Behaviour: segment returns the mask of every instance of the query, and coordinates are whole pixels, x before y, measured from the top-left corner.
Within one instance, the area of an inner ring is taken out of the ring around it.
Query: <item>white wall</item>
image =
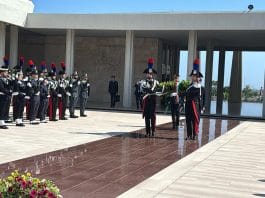
[[[27,14],[33,12],[34,7],[33,3],[29,0],[0,0],[0,21],[15,25],[24,27],[27,18]]]

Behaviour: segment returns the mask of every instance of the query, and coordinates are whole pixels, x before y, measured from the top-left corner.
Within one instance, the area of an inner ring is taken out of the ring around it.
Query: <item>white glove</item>
[[[82,82],[78,81],[78,85],[82,84],[80,83]]]
[[[14,96],[16,96],[20,93],[17,92],[13,92],[12,95]]]
[[[57,97],[62,97],[62,94],[57,94]]]
[[[88,87],[91,85],[88,83],[87,86]]]
[[[36,96],[40,95],[40,92],[38,92],[35,94]]]
[[[32,86],[30,82],[29,83],[28,81],[27,86],[31,88]]]
[[[30,99],[30,96],[25,96],[25,99]]]
[[[73,85],[71,84],[68,86],[73,87]]]
[[[69,96],[71,96],[71,93],[67,92],[65,93]]]

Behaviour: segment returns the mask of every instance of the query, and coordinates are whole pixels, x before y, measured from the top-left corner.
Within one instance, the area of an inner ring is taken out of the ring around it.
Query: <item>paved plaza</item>
[[[98,111],[89,111],[87,113],[88,117],[55,122],[50,122],[46,124],[36,125],[31,125],[27,124],[26,127],[22,128],[15,127],[14,124],[9,125],[9,130],[1,130],[0,159],[0,163],[8,162],[36,155],[70,147],[98,140],[120,134],[144,128],[144,121],[140,113],[125,113]],[[171,118],[168,116],[157,116],[157,124],[161,124],[169,122]]]
[[[178,197],[218,197],[222,198],[227,197],[236,197],[240,198],[247,197],[265,197],[265,151],[264,147],[265,143],[265,123],[244,122],[230,131],[184,158],[175,163],[141,183],[119,197],[146,197],[144,198],[153,197],[169,198]]]
[[[1,177],[8,175],[12,170],[30,171],[36,177],[52,179],[58,185],[64,197],[128,197],[247,197],[264,196],[265,190],[265,161],[263,157],[265,153],[264,145],[265,141],[265,124],[261,122],[241,122],[234,120],[208,119],[204,118],[201,120],[200,133],[197,141],[185,141],[185,126],[181,126],[178,130],[172,130],[169,115],[161,115],[157,116],[158,125],[155,138],[145,138],[143,121],[140,113],[134,113],[99,111],[88,111],[88,117],[50,123],[37,126],[28,125],[24,128],[17,128],[11,125],[9,130],[4,130],[2,136],[0,169]]]

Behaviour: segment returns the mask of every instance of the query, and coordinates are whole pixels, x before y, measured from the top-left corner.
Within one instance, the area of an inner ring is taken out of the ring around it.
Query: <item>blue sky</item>
[[[135,0],[131,1],[119,0],[33,0],[35,7],[34,12],[43,13],[117,13],[150,12],[204,12],[233,11],[242,12],[246,11],[249,4],[254,4],[254,11],[265,11],[265,0],[184,0]],[[264,85],[265,56],[265,52],[243,52],[243,86],[248,84],[257,89]],[[232,53],[227,51],[226,55],[225,84],[228,85],[230,80],[230,74],[232,58]],[[180,73],[183,78],[186,74],[187,53],[182,51],[181,55],[180,66],[181,66]],[[213,79],[217,79],[218,71],[217,73],[218,57],[218,51],[214,55]],[[205,69],[205,52],[201,52],[201,66],[203,73]]]

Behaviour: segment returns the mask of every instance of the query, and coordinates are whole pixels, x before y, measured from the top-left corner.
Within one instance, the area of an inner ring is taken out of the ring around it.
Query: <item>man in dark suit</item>
[[[118,83],[115,79],[115,75],[113,75],[112,74],[111,79],[109,82],[109,86],[108,90],[110,94],[111,98],[111,108],[114,108],[115,107],[116,97],[116,96],[118,92]]]

